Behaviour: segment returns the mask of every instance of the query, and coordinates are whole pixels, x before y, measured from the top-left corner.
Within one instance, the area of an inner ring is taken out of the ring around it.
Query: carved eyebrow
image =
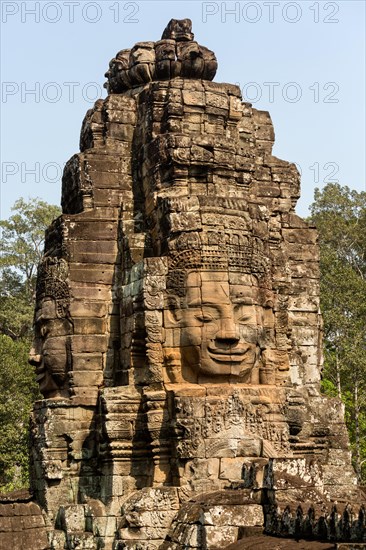
[[[189,302],[188,301],[188,306],[191,307],[203,307],[207,306],[212,307],[216,309],[220,309],[221,305],[213,302],[205,301],[204,302],[202,301],[193,300]]]
[[[231,296],[231,302],[240,305],[247,305],[249,306],[253,305],[252,300],[251,298],[240,295],[235,295],[237,296]]]

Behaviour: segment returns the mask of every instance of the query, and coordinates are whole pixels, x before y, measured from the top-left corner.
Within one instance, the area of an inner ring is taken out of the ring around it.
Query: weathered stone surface
[[[159,42],[142,42],[117,54],[107,74],[109,96],[87,112],[81,128],[80,151],[65,166],[62,187],[63,214],[50,226],[38,274],[34,345],[31,356],[44,399],[35,405],[32,417],[32,490],[43,515],[16,508],[26,531],[47,532],[50,549],[144,549],[223,548],[247,535],[259,537],[257,547],[266,547],[261,530],[280,536],[364,542],[365,526],[364,496],[356,486],[341,403],[320,395],[322,321],[319,311],[319,260],[316,231],[293,212],[299,195],[299,176],[295,165],[272,156],[274,133],[270,115],[242,101],[238,86],[211,82],[217,65],[214,54],[193,40],[190,20],[171,20]],[[4,513],[3,531],[14,534],[15,548],[22,544],[12,513]]]
[[[183,20],[171,20],[163,33],[161,41],[155,42],[139,42],[130,50],[122,50],[111,60],[108,71],[105,75],[108,80],[106,87],[109,93],[116,94],[125,92],[131,88],[138,87],[154,80],[161,81],[179,77],[195,79],[213,80],[217,69],[217,61],[214,53],[205,47],[201,46],[193,41],[192,24],[188,18]],[[89,130],[96,118],[92,110],[89,115],[90,122],[84,126]],[[194,102],[190,104],[196,105],[198,103]]]
[[[295,540],[288,538],[282,538],[267,536],[251,536],[243,538],[234,544],[227,546],[227,550],[256,550],[259,548],[263,550],[334,550],[335,548],[350,549],[352,545],[338,545],[336,546],[332,543],[311,541],[307,540]]]
[[[37,550],[49,550],[46,523],[40,507],[35,503],[29,501],[31,495],[18,495],[15,493],[4,496],[0,495],[0,550],[31,548]],[[24,499],[23,503],[20,499]]]

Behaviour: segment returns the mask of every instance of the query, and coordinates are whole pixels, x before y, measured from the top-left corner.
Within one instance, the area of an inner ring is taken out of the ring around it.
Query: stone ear
[[[182,317],[181,306],[179,297],[174,295],[168,295],[164,312],[164,324],[165,328],[177,328],[180,324]]]
[[[181,327],[180,326],[182,318],[182,313],[180,308],[178,307],[169,307],[165,310],[164,315],[166,329],[167,328]]]

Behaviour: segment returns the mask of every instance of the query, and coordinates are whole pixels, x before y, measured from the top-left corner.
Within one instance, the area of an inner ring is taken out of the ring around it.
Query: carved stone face
[[[130,62],[130,67],[137,63],[153,63],[155,60],[154,42],[142,42],[137,44],[131,49]]]
[[[118,68],[119,70],[126,69],[129,67],[129,59],[131,50],[129,49],[126,49],[119,51],[116,56],[116,61],[120,64]]]
[[[183,307],[175,313],[177,324],[180,328],[180,346],[183,378],[193,381],[195,376],[212,377],[222,376],[239,378],[242,383],[258,383],[260,347],[264,342],[263,307],[258,304],[255,294],[259,290],[246,284],[229,284],[228,272],[189,272],[186,282],[186,294]]]
[[[40,306],[36,311],[35,318],[35,327],[33,346],[30,353],[29,359],[29,363],[36,367],[37,382],[39,383],[40,390],[44,397],[54,397],[66,395],[67,393],[66,385],[68,366],[70,355],[67,348],[67,336],[71,334],[72,328],[70,321],[65,318],[58,318],[56,311],[56,301],[50,298],[47,298],[41,301]]]
[[[176,57],[175,50],[176,45],[175,41],[171,40],[161,40],[155,44],[156,60],[157,62],[165,60],[172,60],[174,61]]]

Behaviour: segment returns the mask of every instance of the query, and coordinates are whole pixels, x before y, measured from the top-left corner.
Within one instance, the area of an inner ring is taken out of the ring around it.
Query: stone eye
[[[196,315],[195,314],[196,319],[204,323],[207,323],[215,320],[213,316],[209,314],[205,313],[204,314]]]
[[[247,315],[243,315],[237,318],[237,322],[242,323],[246,323],[250,320],[250,316]]]

